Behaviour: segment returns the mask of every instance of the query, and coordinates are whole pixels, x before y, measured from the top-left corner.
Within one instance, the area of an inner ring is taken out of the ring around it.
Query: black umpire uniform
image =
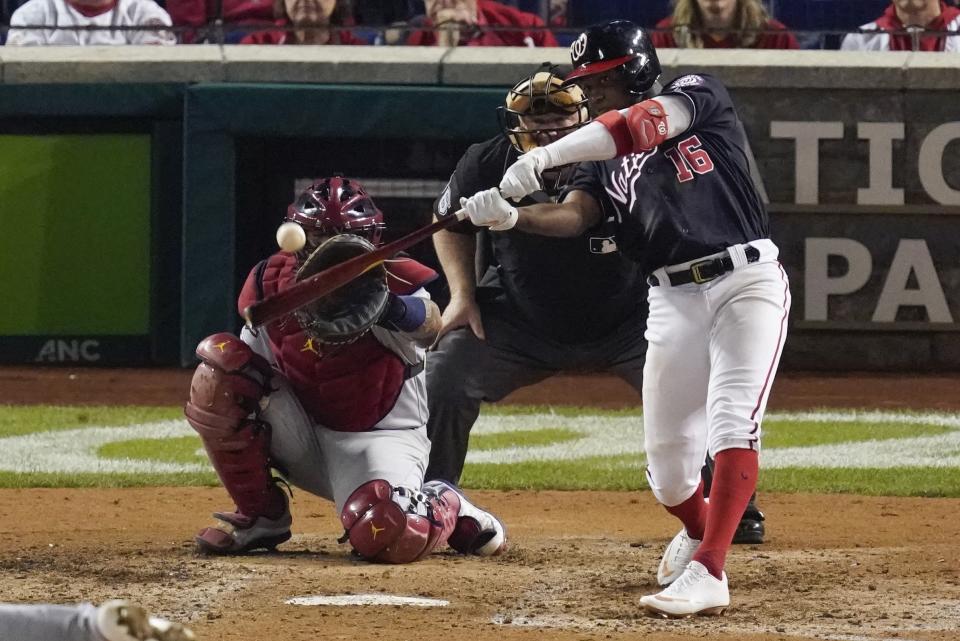
[[[428,434],[432,444],[425,480],[442,479],[458,483],[464,464],[470,431],[479,414],[481,401],[496,402],[516,389],[539,382],[562,371],[607,372],[620,376],[640,394],[645,353],[646,286],[638,265],[619,254],[612,219],[575,238],[549,238],[513,230],[490,235],[490,264],[480,277],[476,297],[487,339],[479,340],[468,326],[446,333],[430,356],[426,370],[429,409]],[[459,162],[443,193],[434,204],[434,214],[439,218],[452,213],[460,199],[499,183],[507,167],[516,161],[519,153],[504,135],[471,146]],[[574,168],[566,168],[554,175],[544,175],[545,189],[520,202],[524,205],[559,199]],[[465,222],[451,231],[475,235],[479,229]]]

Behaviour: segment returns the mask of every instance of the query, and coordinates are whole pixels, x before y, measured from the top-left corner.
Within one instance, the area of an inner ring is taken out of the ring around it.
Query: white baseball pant
[[[747,263],[741,245],[730,249],[735,269],[711,281],[677,286],[662,285],[649,288],[649,315],[645,337],[649,343],[643,377],[643,414],[645,447],[648,459],[647,475],[653,494],[666,506],[679,505],[696,491],[701,479],[701,469],[707,451],[711,456],[730,448],[759,449],[762,419],[783,347],[791,298],[786,274],[777,260],[778,248],[768,239],[749,243],[761,251],[756,263]],[[665,267],[667,274],[684,266]]]

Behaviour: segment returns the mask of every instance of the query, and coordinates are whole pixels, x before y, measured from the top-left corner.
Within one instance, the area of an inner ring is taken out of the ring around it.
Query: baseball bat
[[[279,319],[299,308],[327,295],[345,285],[396,254],[430,236],[463,220],[466,216],[465,210],[461,209],[456,212],[389,243],[369,253],[356,256],[313,275],[272,296],[266,298],[247,307],[243,313],[247,326],[253,328]]]

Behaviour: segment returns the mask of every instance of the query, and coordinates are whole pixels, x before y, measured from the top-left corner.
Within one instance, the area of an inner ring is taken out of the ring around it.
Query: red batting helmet
[[[382,236],[385,226],[383,215],[359,182],[339,175],[316,180],[289,205],[285,219],[300,224],[306,231],[317,230],[329,236],[347,233],[363,236],[376,246],[381,244]]]

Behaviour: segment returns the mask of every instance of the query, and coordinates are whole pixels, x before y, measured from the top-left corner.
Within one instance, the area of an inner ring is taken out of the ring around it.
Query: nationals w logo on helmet
[[[579,66],[580,62],[579,61],[583,56],[587,49],[587,33],[581,33],[579,37],[571,44],[571,57],[574,66]]]
[[[661,67],[649,35],[644,29],[632,22],[624,20],[616,20],[590,27],[581,33],[570,49],[573,68],[564,81],[568,82],[584,77],[619,70],[613,81],[624,85],[634,96],[640,96],[651,90],[661,74]]]

